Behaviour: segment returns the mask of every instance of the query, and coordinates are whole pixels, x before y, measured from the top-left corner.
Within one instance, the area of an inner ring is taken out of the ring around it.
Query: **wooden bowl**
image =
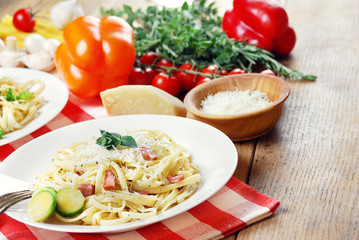
[[[184,102],[187,112],[187,117],[198,120],[213,126],[225,133],[232,141],[241,141],[250,140],[261,136],[269,132],[274,126],[281,116],[284,103],[288,97],[290,92],[290,88],[286,81],[281,78],[273,76],[261,74],[241,74],[222,77],[200,85],[189,91],[185,97]],[[275,103],[267,108],[246,114],[228,115],[222,115],[210,114],[200,111],[201,101],[210,94],[214,94],[218,92],[227,91],[235,91],[236,89],[244,91],[245,90],[253,91],[258,90],[267,94],[269,101]]]

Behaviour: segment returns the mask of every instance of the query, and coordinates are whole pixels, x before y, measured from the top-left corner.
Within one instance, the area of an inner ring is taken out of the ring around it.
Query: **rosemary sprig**
[[[237,41],[228,38],[221,28],[221,18],[218,14],[218,10],[214,7],[214,3],[207,4],[206,0],[195,0],[191,6],[185,2],[181,8],[171,9],[164,7],[150,6],[144,11],[140,9],[133,11],[130,6],[124,5],[123,10],[107,9],[101,8],[102,15],[112,15],[124,17],[133,28],[135,36],[135,45],[138,58],[145,53],[152,51],[171,61],[176,65],[180,65],[186,63],[191,63],[195,68],[202,69],[209,65],[214,64],[218,65],[220,69],[230,70],[239,67],[248,72],[252,72],[254,67],[258,67],[267,68],[273,71],[276,75],[284,77],[285,79],[306,80],[314,81],[317,77],[313,75],[306,75],[295,70],[291,70],[276,60],[274,55],[267,51],[248,44],[245,42]]]

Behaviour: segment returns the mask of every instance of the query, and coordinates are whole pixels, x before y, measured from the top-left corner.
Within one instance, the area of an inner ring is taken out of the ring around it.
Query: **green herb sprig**
[[[5,96],[6,101],[15,101],[16,99],[16,98],[13,92],[12,93],[12,88],[9,88]]]
[[[35,96],[35,93],[31,92],[27,90],[23,90],[23,91],[19,93],[16,97],[17,100],[21,100],[28,101],[32,100]]]
[[[101,137],[96,140],[96,144],[97,144],[104,147],[108,150],[114,149],[115,148],[120,145],[122,146],[131,147],[138,147],[134,138],[130,136],[122,136],[119,134],[115,133],[111,133],[107,131],[103,130],[100,130],[101,134]]]
[[[27,90],[24,90],[21,92],[16,96],[12,89],[13,88],[9,88],[7,92],[6,93],[5,97],[6,101],[12,101],[21,100],[28,101],[32,100],[35,96],[35,94],[34,93]]]
[[[6,133],[2,130],[0,130],[0,139],[2,139],[5,134]]]
[[[140,9],[133,11],[130,6],[125,5],[122,10],[108,9],[101,8],[102,15],[113,15],[123,17],[132,26],[135,36],[135,45],[138,58],[147,52],[155,52],[177,65],[181,65],[185,63],[191,63],[195,68],[204,69],[207,65],[216,64],[221,69],[231,70],[235,68],[239,67],[248,72],[252,72],[254,67],[258,67],[267,68],[273,71],[276,75],[284,77],[285,79],[306,80],[314,81],[317,77],[310,74],[306,75],[295,70],[291,70],[276,60],[273,54],[265,50],[256,47],[247,43],[228,38],[221,28],[221,22],[222,18],[218,16],[218,12],[213,3],[207,4],[206,0],[195,0],[191,6],[185,2],[181,8],[172,9],[164,7],[150,6],[144,11]]]

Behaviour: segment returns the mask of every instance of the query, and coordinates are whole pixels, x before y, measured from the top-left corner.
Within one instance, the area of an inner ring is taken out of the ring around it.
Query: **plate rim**
[[[75,128],[80,125],[91,125],[91,122],[112,121],[106,119],[129,118],[140,118],[149,117],[153,119],[157,118],[162,119],[169,119],[173,118],[180,119],[179,121],[187,121],[202,125],[215,131],[223,137],[222,140],[226,139],[232,150],[231,154],[234,153],[234,158],[229,160],[231,166],[229,167],[230,171],[226,172],[225,179],[210,193],[205,195],[205,197],[201,197],[200,201],[196,200],[190,205],[183,205],[179,204],[182,208],[175,211],[175,213],[165,215],[166,213],[171,212],[171,209],[167,210],[164,215],[161,213],[153,217],[123,224],[107,226],[94,226],[74,225],[78,228],[71,229],[61,226],[74,226],[70,224],[66,225],[52,224],[23,221],[15,216],[10,212],[6,213],[11,217],[16,220],[31,226],[47,230],[63,232],[82,233],[114,233],[125,232],[145,227],[152,224],[162,221],[169,218],[174,217],[193,208],[207,200],[214,195],[221,189],[223,188],[233,175],[236,169],[238,161],[238,152],[233,142],[221,131],[205,123],[197,121],[192,119],[174,116],[150,114],[135,114],[131,115],[114,116],[102,118],[88,120],[81,122],[71,124],[54,130],[28,142],[9,155],[0,166],[0,173],[7,174],[3,172],[6,168],[8,160],[12,158],[18,154],[18,152],[29,147],[44,138],[46,139],[49,135],[55,135],[64,130],[62,129]]]

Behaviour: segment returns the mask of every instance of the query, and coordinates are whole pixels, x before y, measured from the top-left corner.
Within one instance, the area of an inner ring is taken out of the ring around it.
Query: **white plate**
[[[235,147],[233,143],[225,134],[213,127],[201,122],[186,118],[162,115],[125,115],[120,116],[91,120],[70,125],[53,131],[37,138],[24,145],[11,154],[0,166],[0,172],[11,177],[21,180],[29,182],[33,181],[34,176],[47,171],[50,167],[52,157],[58,149],[72,144],[76,142],[89,140],[91,137],[100,136],[100,129],[115,132],[142,129],[156,129],[163,130],[179,144],[188,149],[192,154],[194,163],[200,170],[202,181],[198,190],[188,199],[182,203],[154,217],[120,225],[110,226],[92,226],[51,224],[47,223],[39,223],[31,220],[25,211],[26,201],[13,207],[6,212],[9,216],[21,222],[37,227],[55,231],[88,233],[103,232],[121,232],[136,229],[174,216],[196,206],[210,197],[223,187],[233,174],[236,168],[238,155]]]
[[[9,133],[4,135],[3,139],[0,140],[0,146],[4,145],[27,135],[33,132],[43,126],[54,118],[64,107],[67,102],[69,93],[67,88],[60,79],[51,74],[45,72],[23,68],[0,68],[0,77],[8,76],[19,82],[24,82],[29,80],[36,79],[43,81],[45,83],[45,87],[43,91],[40,95],[44,97],[45,103],[39,110],[39,115],[29,123],[23,128]]]

